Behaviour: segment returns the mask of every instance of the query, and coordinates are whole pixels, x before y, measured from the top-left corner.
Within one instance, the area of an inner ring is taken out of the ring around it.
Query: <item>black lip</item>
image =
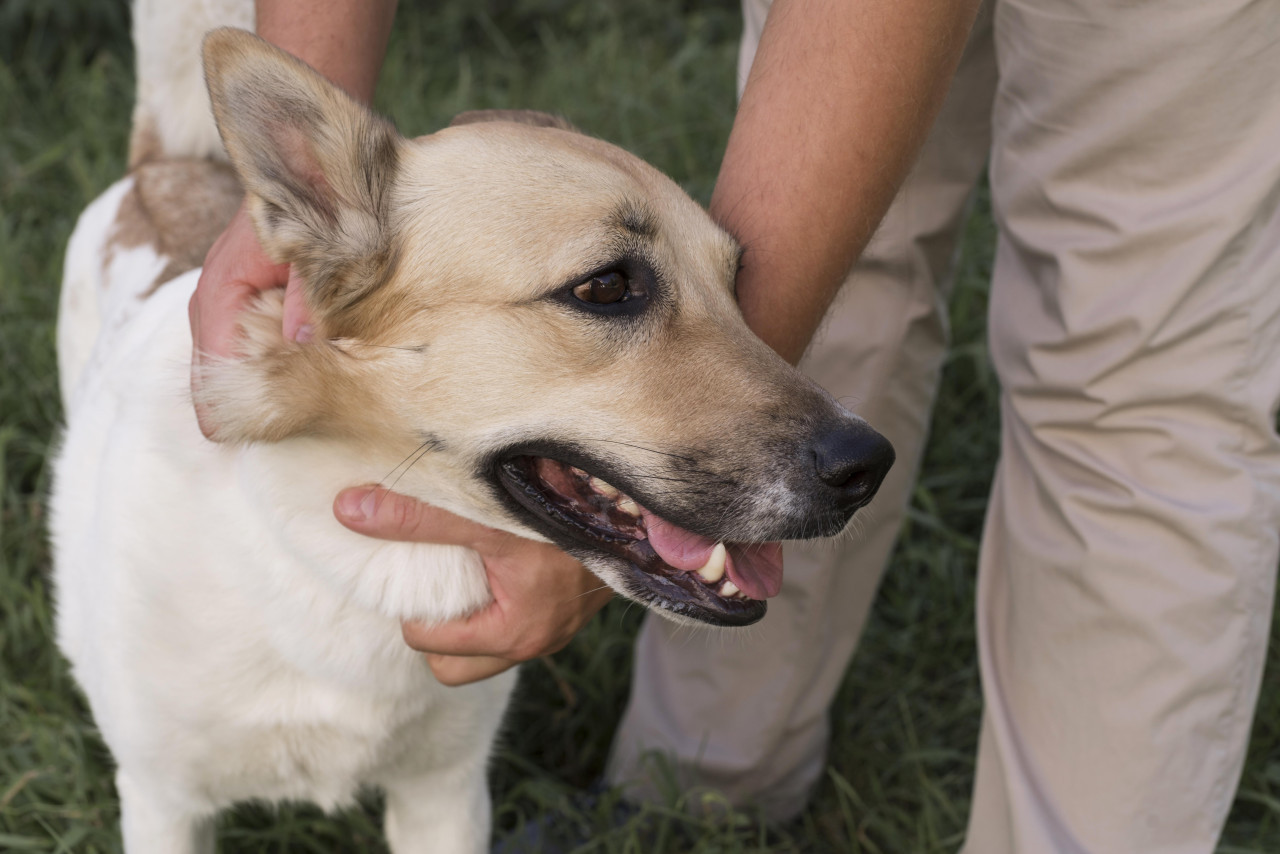
[[[661,560],[646,540],[621,537],[561,513],[530,474],[532,453],[522,452],[503,456],[494,464],[494,476],[518,514],[559,546],[588,565],[607,559],[613,567],[623,569],[629,594],[637,601],[706,623],[722,626],[746,626],[764,617],[767,607],[766,602],[750,599],[732,599],[719,596],[687,572],[674,569]],[[590,471],[604,473],[577,454],[570,452],[570,460],[559,454],[536,454]]]

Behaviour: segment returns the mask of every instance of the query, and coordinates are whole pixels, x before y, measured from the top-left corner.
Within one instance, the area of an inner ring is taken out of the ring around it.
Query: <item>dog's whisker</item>
[[[421,452],[432,440],[428,439],[418,446],[401,460],[397,465],[379,480],[378,485],[382,486],[386,480],[396,474],[407,463],[411,466],[410,460]]]
[[[565,601],[575,601],[586,596],[608,588],[608,584],[601,584],[601,585],[583,592]]]
[[[380,480],[378,485],[382,487],[388,477],[400,470],[390,485],[385,487],[385,491],[375,503],[375,513],[379,510],[382,502],[387,494],[391,492],[407,472],[430,451],[434,441],[433,439],[427,439],[421,444],[385,476]]]
[[[650,453],[666,456],[690,462],[695,462],[695,458],[686,456],[641,445],[622,441],[602,438],[587,439],[587,441],[615,444],[621,445]]]
[[[402,346],[374,344],[366,342],[360,342],[360,347],[364,347],[380,349],[387,349],[405,352],[416,353],[421,353],[424,347],[408,347]]]

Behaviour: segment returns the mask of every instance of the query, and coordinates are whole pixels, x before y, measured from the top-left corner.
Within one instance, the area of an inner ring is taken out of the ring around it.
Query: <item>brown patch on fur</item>
[[[158,160],[163,156],[163,146],[154,119],[149,115],[144,115],[141,108],[136,108],[134,112],[128,152],[128,166],[131,171],[144,164]]]
[[[454,127],[477,123],[501,121],[518,123],[541,127],[555,128],[580,133],[579,129],[563,117],[540,111],[522,109],[514,110],[486,109],[466,111],[454,117],[448,127]]]
[[[183,273],[202,265],[209,250],[230,221],[241,203],[243,192],[230,166],[209,160],[178,159],[147,161],[133,170],[134,186],[121,202],[114,229],[107,243],[107,265],[117,250],[150,244],[160,256],[167,258],[167,264],[145,292],[148,296],[164,283]]]

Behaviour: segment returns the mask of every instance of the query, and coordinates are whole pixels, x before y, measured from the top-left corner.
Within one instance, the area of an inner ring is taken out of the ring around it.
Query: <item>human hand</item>
[[[408,621],[401,625],[407,645],[425,653],[432,671],[442,684],[455,686],[485,679],[524,661],[560,650],[614,594],[579,562],[556,547],[495,530],[399,494],[376,487],[356,487],[342,491],[334,502],[335,517],[354,532],[385,539],[466,546],[478,552],[484,561],[493,602],[467,617],[433,626]]]
[[[197,391],[200,365],[208,358],[228,358],[234,356],[241,314],[259,292],[279,287],[285,287],[283,331],[287,340],[310,341],[311,328],[302,292],[301,282],[287,264],[275,264],[265,253],[259,242],[246,207],[242,205],[226,229],[209,251],[195,291],[189,303],[189,318],[192,330],[193,348],[191,381],[193,393]],[[207,438],[215,439],[216,425],[210,422],[208,414],[197,404],[196,411],[201,430]]]

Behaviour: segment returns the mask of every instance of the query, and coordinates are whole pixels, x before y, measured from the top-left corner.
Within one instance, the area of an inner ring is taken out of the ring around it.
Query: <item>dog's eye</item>
[[[625,275],[616,271],[600,274],[572,289],[574,296],[584,302],[595,304],[612,304],[624,301],[629,295],[629,288],[628,281]]]

